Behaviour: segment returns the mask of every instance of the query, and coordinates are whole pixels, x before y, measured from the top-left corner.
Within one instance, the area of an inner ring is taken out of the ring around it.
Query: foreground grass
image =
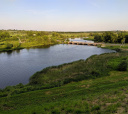
[[[124,66],[121,63],[127,65],[128,61],[128,52],[122,52],[120,53],[111,53],[107,54],[95,55],[89,58],[85,61],[83,60],[77,61],[69,64],[59,65],[61,66],[47,68],[39,72],[32,76],[28,85],[24,85],[20,84],[16,86],[12,86],[6,88],[0,92],[1,97],[0,100],[0,113],[19,114],[17,113],[26,114],[48,114],[55,113],[53,114],[60,113],[64,114],[67,113],[73,113],[79,114],[77,113],[97,114],[102,113],[100,114],[123,113],[128,113],[128,107],[127,105],[128,101],[128,73],[127,69],[123,69],[119,69],[121,64],[121,68]]]
[[[51,89],[41,90],[39,90],[22,94],[9,97],[1,98],[0,100],[1,104],[0,105],[1,113],[17,113],[15,114],[20,113],[25,114],[30,113],[89,113],[87,114],[92,113],[94,114],[99,113],[127,113],[128,109],[127,105],[128,101],[128,73],[127,71],[123,72],[115,71],[111,71],[110,76],[94,79],[86,80],[78,82],[73,82],[64,86]]]

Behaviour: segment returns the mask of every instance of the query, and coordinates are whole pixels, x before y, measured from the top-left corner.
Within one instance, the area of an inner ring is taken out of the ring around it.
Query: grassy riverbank
[[[92,56],[86,60],[81,60],[71,63],[58,66],[50,67],[43,70],[34,74],[30,79],[29,84],[25,85],[19,84],[16,86],[11,86],[7,87],[3,90],[0,90],[0,113],[11,113],[9,114],[20,113],[28,114],[37,113],[50,113],[48,114],[55,113],[64,113],[62,114],[69,113],[86,113],[90,114],[91,113],[96,114],[100,113],[104,114],[104,113],[108,114],[113,113],[127,113],[128,109],[127,105],[128,99],[127,94],[128,96],[128,67],[127,69],[128,63],[128,52],[120,52],[118,53],[112,53],[97,55]]]
[[[124,45],[120,44],[114,44],[108,43],[104,44],[103,42],[102,46],[104,46],[101,48],[105,48],[114,50],[121,51],[121,50],[124,51],[128,51],[128,44],[122,44]]]
[[[67,43],[69,40],[69,38],[85,37],[89,36],[89,33],[81,32],[54,32],[38,31],[32,31],[16,30],[0,30],[0,52],[6,51],[10,51],[19,49],[35,47],[46,46],[50,45],[59,44]]]

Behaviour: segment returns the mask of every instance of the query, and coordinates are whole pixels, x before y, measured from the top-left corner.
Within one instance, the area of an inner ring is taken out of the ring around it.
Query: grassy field
[[[97,55],[92,56],[86,60],[87,61],[82,60],[67,64],[47,68],[39,72],[34,74],[30,79],[29,84],[25,85],[20,84],[16,86],[7,87],[3,90],[0,91],[0,113],[19,114],[61,114],[59,113],[66,114],[64,113],[77,114],[83,113],[90,114],[106,114],[117,113],[122,114],[128,112],[128,105],[127,107],[128,99],[128,67],[127,69],[128,63],[128,52],[121,52],[119,53],[112,53]]]

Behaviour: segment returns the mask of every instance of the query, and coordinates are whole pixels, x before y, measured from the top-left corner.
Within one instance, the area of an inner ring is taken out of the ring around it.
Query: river
[[[39,48],[23,49],[18,51],[14,51],[10,53],[5,52],[1,53],[0,54],[0,88],[4,88],[7,86],[15,85],[20,83],[27,84],[29,81],[30,76],[31,76],[36,72],[41,70],[44,68],[51,66],[59,65],[65,63],[67,63],[82,59],[86,59],[92,55],[97,54],[107,53],[111,52],[115,52],[115,51],[107,49],[98,48],[94,46],[77,45],[59,44],[57,45],[51,46],[47,48]]]

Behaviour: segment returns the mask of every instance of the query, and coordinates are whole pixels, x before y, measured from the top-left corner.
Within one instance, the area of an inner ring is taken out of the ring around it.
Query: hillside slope
[[[56,67],[48,68],[41,71],[32,76],[28,85],[22,86],[16,85],[18,86],[8,87],[1,91],[0,106],[0,113],[4,113],[15,114],[19,113],[26,114],[49,114],[53,113],[56,114],[63,113],[61,114],[69,113],[73,113],[80,114],[78,113],[96,114],[103,113],[101,114],[119,113],[119,114],[123,113],[127,113],[128,109],[127,102],[128,104],[128,73],[127,68],[128,54],[126,51],[121,53],[114,53],[98,55],[93,56],[87,59],[86,61],[82,60],[68,64],[66,64]],[[66,79],[71,79],[66,83],[62,83]],[[96,74],[91,72],[94,71],[100,72]],[[59,73],[63,71],[67,71],[64,73]],[[91,65],[87,67],[85,66],[90,64]],[[6,93],[6,95],[4,96],[1,95]],[[54,79],[50,77],[55,76]],[[60,80],[62,80],[61,84],[60,85]],[[81,78],[76,78],[79,77],[84,76]],[[32,83],[36,81],[38,83]],[[44,77],[45,77],[45,81],[44,82]],[[84,70],[87,69],[89,70]]]

